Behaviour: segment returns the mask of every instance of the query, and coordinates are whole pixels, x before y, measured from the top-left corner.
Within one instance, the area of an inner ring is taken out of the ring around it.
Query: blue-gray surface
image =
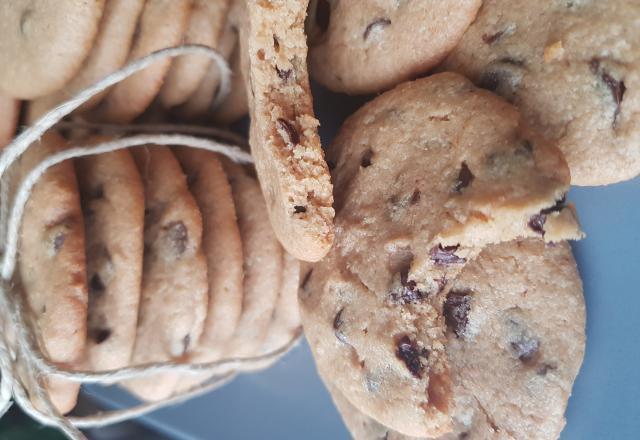
[[[562,440],[640,439],[640,317],[640,183],[639,178],[633,181],[605,187],[587,188],[573,188],[569,198],[576,204],[587,238],[573,246],[583,280],[587,307],[587,349],[583,366],[575,384],[567,412],[567,425],[561,436]],[[179,439],[251,440],[256,439],[349,439],[348,435],[317,375],[307,346],[302,344],[272,369],[257,374],[241,377],[220,390],[177,407],[160,411],[144,419],[172,437]],[[323,141],[328,141],[341,120],[360,103],[352,100],[335,105],[335,96],[323,92],[315,94],[317,111],[321,117]],[[108,405],[119,406],[134,402],[118,389],[108,389],[95,393]]]

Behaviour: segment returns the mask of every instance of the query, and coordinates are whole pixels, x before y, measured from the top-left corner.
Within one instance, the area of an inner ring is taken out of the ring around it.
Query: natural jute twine
[[[57,427],[71,439],[78,440],[85,439],[79,428],[98,427],[136,417],[166,406],[178,403],[218,388],[232,379],[237,373],[271,363],[282,356],[300,340],[300,332],[282,347],[264,355],[247,358],[228,359],[204,363],[187,363],[161,362],[100,372],[68,370],[55,365],[43,357],[30,326],[23,297],[14,278],[19,232],[25,206],[35,184],[48,168],[68,159],[108,152],[140,145],[178,145],[203,149],[225,155],[236,162],[251,163],[252,157],[237,146],[185,134],[170,134],[166,132],[187,132],[214,136],[231,142],[238,140],[234,135],[209,128],[186,129],[182,126],[147,126],[149,133],[120,138],[98,144],[71,148],[51,155],[35,166],[21,182],[11,202],[9,185],[12,166],[26,150],[48,130],[95,95],[161,59],[189,54],[199,54],[209,57],[218,67],[221,73],[220,89],[215,102],[220,103],[229,91],[230,71],[224,58],[213,49],[198,45],[184,45],[158,51],[138,60],[107,76],[47,113],[34,124],[26,129],[5,148],[0,156],[0,242],[3,251],[0,268],[0,321],[3,327],[0,339],[0,418],[15,401],[22,410],[42,424]],[[82,383],[112,384],[121,381],[165,372],[194,373],[207,372],[213,376],[208,381],[159,402],[147,403],[130,408],[82,417],[63,417],[53,406],[43,385],[46,376],[55,376]],[[142,127],[99,125],[105,131],[139,131]]]

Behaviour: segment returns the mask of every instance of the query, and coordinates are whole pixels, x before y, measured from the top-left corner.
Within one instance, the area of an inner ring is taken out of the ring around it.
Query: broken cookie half
[[[583,237],[574,209],[564,201],[569,187],[569,171],[561,153],[524,125],[517,110],[505,100],[476,87],[459,75],[446,73],[403,84],[371,101],[347,120],[327,153],[334,164],[336,239],[327,257],[302,276],[300,298],[305,331],[319,367],[354,406],[379,422],[408,436],[434,437],[451,431],[455,394],[447,342],[448,331],[461,337],[470,301],[465,291],[453,289],[459,277],[489,245],[535,238],[542,248],[562,246],[561,241]],[[522,350],[532,348],[524,342]],[[486,273],[487,279],[498,274]]]
[[[331,181],[317,131],[319,123],[314,115],[307,71],[307,50],[304,26],[307,4],[307,0],[285,0],[263,1],[247,1],[248,24],[243,31],[246,48],[242,50],[249,66],[247,84],[251,120],[250,143],[256,169],[267,204],[268,214],[277,237],[288,252],[301,260],[318,261],[328,252],[333,240],[333,202]]]

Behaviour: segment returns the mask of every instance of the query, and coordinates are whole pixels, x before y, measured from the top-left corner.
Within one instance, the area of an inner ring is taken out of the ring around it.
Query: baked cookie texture
[[[640,109],[640,32],[637,25],[640,15],[640,4],[635,0],[585,1],[545,0],[539,2],[486,0],[474,23],[440,68],[463,73],[480,86],[496,92],[515,104],[522,112],[527,122],[540,133],[558,144],[570,166],[572,185],[603,185],[630,179],[640,174],[640,126],[637,122]]]
[[[326,254],[333,240],[333,201],[330,177],[317,131],[319,123],[314,115],[306,65],[307,49],[304,28],[307,0],[252,0],[247,3],[249,21],[247,42],[249,74],[247,80],[251,123],[249,139],[256,169],[265,199],[270,220],[277,237],[287,251],[297,258],[308,261],[316,261]]]
[[[307,27],[309,34],[309,67],[312,77],[331,90],[352,94],[361,94],[379,92],[425,72],[438,64],[455,46],[474,19],[482,1],[478,0],[360,0],[356,2],[332,0],[311,0]]]
[[[10,96],[20,99],[31,99],[51,93],[61,88],[77,72],[91,48],[98,29],[104,6],[104,0],[67,0],[51,1],[13,0],[0,2],[0,27],[3,31],[3,37],[0,41],[0,62],[3,67],[0,73],[0,90]]]
[[[89,296],[88,309],[88,324],[85,359],[85,368],[96,371],[120,368],[129,364],[135,340],[141,287],[144,221],[144,190],[140,175],[129,151],[122,150],[76,159],[76,166],[84,218],[86,242],[87,279]],[[91,143],[105,142],[108,138],[99,137],[90,139]]]
[[[72,162],[68,161],[56,165],[48,170],[35,185],[25,208],[20,234],[18,267],[21,286],[25,296],[27,307],[31,314],[33,327],[41,350],[46,358],[67,368],[78,366],[84,352],[87,324],[87,301],[85,246],[85,234],[77,182]],[[44,134],[39,142],[31,147],[21,158],[19,172],[23,178],[45,157],[66,148],[66,142],[57,132],[51,131]],[[53,403],[60,412],[65,413],[75,407],[79,384],[52,377],[47,379],[47,388]]]
[[[564,411],[583,357],[585,341],[585,309],[581,282],[569,245],[565,242],[550,246],[539,239],[528,239],[488,246],[477,259],[469,263],[442,299],[438,325],[446,335],[444,342],[452,389],[449,413],[453,421],[440,439],[556,439],[564,426]],[[433,375],[430,348],[422,342],[433,329],[425,325],[419,303],[393,305],[393,292],[382,302],[376,293],[357,285],[357,275],[345,269],[345,261],[316,265],[300,295],[305,328],[322,376],[355,439],[409,439],[406,434],[425,437],[426,431],[395,432],[380,423],[409,428],[430,416],[426,399],[432,397],[431,384],[426,389],[419,376]]]
[[[188,188],[186,179],[175,156],[168,147],[151,146],[131,149],[145,187],[145,214],[142,286],[136,340],[131,361],[132,365],[169,360],[179,361],[185,359],[197,344],[202,333],[207,310],[208,294],[207,265],[202,249],[202,218],[198,207]],[[168,373],[147,378],[126,381],[127,388],[139,396],[148,400],[156,400],[170,395],[180,376]]]
[[[451,429],[452,382],[447,353],[442,313],[443,301],[459,273],[488,245],[525,237],[537,238],[551,243],[582,236],[574,211],[563,203],[570,179],[567,167],[558,149],[544,142],[523,123],[516,109],[499,97],[478,88],[458,74],[445,73],[404,84],[366,104],[346,121],[329,149],[328,157],[335,162],[334,177],[336,201],[336,241],[328,256],[312,270],[312,279],[327,280],[320,294],[302,300],[303,323],[319,364],[351,360],[358,368],[335,373],[337,387],[362,411],[407,436],[437,436]],[[318,315],[341,340],[341,323],[354,319],[360,332],[342,347],[334,341],[322,343],[329,335],[316,333]],[[385,393],[368,392],[366,386],[376,388],[379,380],[385,380]],[[338,355],[328,352],[326,344],[344,351]],[[399,361],[393,352],[402,350],[406,362]],[[340,311],[353,300],[355,311]],[[428,361],[428,372],[419,367]],[[325,307],[331,311],[317,312]]]

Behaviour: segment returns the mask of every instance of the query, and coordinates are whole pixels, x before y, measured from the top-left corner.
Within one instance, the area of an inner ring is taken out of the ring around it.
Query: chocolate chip
[[[296,214],[301,213],[305,213],[307,212],[307,208],[305,206],[295,205],[294,207],[294,211]]]
[[[515,341],[511,342],[511,347],[520,361],[526,364],[532,362],[535,358],[539,350],[539,341],[534,338],[530,338],[523,335]]]
[[[103,282],[99,274],[95,273],[91,278],[89,282],[89,294],[95,295],[96,294],[103,294],[106,289],[106,287]]]
[[[410,339],[408,335],[404,335],[396,342],[396,356],[403,361],[407,368],[413,376],[419,379],[422,379],[423,374],[429,354],[429,351],[423,348],[419,348],[415,342]]]
[[[443,312],[447,328],[455,333],[456,337],[461,337],[465,332],[468,322],[468,314],[470,310],[470,292],[466,291],[451,291],[448,294],[443,307]]]
[[[95,343],[100,344],[102,343],[110,337],[112,332],[108,329],[102,328],[97,328],[95,329],[91,329],[89,332],[89,336]]]
[[[459,245],[449,246],[444,247],[440,244],[430,249],[429,254],[432,260],[437,265],[448,265],[453,264],[464,263],[467,259],[459,257],[454,253],[459,247]]]
[[[363,154],[360,163],[361,167],[365,168],[370,167],[372,163],[371,160],[373,156],[373,152],[371,149],[367,149]]]
[[[189,347],[190,343],[190,335],[188,334],[183,338],[182,343],[183,341],[183,354],[186,353]]]
[[[533,231],[543,235],[545,234],[544,225],[546,221],[546,215],[542,214],[533,214],[528,221],[528,225]]]
[[[449,115],[433,115],[428,117],[428,120],[431,121],[445,122],[450,120]]]
[[[280,44],[278,38],[277,39],[276,35],[273,35],[273,42],[274,50],[277,52],[279,52],[280,48]]]
[[[415,280],[408,280],[408,271],[405,270],[400,273],[400,286],[390,292],[389,296],[392,303],[395,304],[416,304],[428,297],[428,293],[420,291],[417,287]]]
[[[368,24],[363,34],[363,40],[367,40],[370,34],[374,28],[383,28],[390,25],[391,24],[391,20],[387,18],[379,18]]]
[[[590,69],[595,75],[599,75],[601,80],[609,89],[614,101],[616,107],[615,108],[613,118],[613,128],[617,124],[617,120],[620,112],[620,107],[626,91],[626,87],[624,81],[615,79],[610,73],[601,66],[601,61],[597,58],[593,58],[590,62]]]
[[[490,45],[494,43],[500,39],[504,34],[505,30],[502,30],[492,34],[488,34],[486,33],[482,35],[482,39],[484,43]]]
[[[278,77],[284,81],[288,81],[293,73],[292,69],[288,69],[282,70],[276,66],[275,69],[278,76]]]
[[[498,60],[499,63],[515,66],[522,67],[525,65],[525,61],[519,58],[515,58],[510,56],[506,56],[499,59]]]
[[[508,100],[513,102],[517,90],[522,80],[524,70],[523,63],[510,57],[507,57],[500,60],[496,60],[488,65],[485,71],[481,74],[478,82],[478,86],[496,93]]]
[[[278,118],[277,121],[278,127],[288,135],[288,140],[285,139],[286,142],[296,145],[300,143],[300,140],[298,132],[292,123],[282,118]]]
[[[344,310],[344,306],[335,316],[333,322],[334,335],[342,343],[350,345],[348,342],[346,337],[342,331],[341,328],[344,323],[342,319],[342,314]]]
[[[60,232],[54,237],[53,244],[53,248],[54,254],[58,254],[64,244],[64,243],[66,239],[66,233],[62,232]]]
[[[182,221],[175,221],[177,222],[172,222],[165,226],[163,230],[167,231],[166,235],[172,248],[175,250],[176,255],[181,255],[186,251],[188,242],[188,231],[186,227]]]
[[[410,201],[409,201],[411,205],[414,205],[419,202],[421,197],[421,193],[419,189],[415,189],[411,196]]]
[[[566,196],[564,196],[555,202],[551,207],[542,209],[538,214],[531,216],[528,222],[528,226],[534,231],[544,236],[545,233],[544,226],[546,222],[547,215],[554,212],[558,212],[565,208],[566,204]]]
[[[473,180],[474,176],[467,165],[466,162],[462,162],[458,177],[453,189],[455,192],[460,193],[464,188],[468,187]]]

